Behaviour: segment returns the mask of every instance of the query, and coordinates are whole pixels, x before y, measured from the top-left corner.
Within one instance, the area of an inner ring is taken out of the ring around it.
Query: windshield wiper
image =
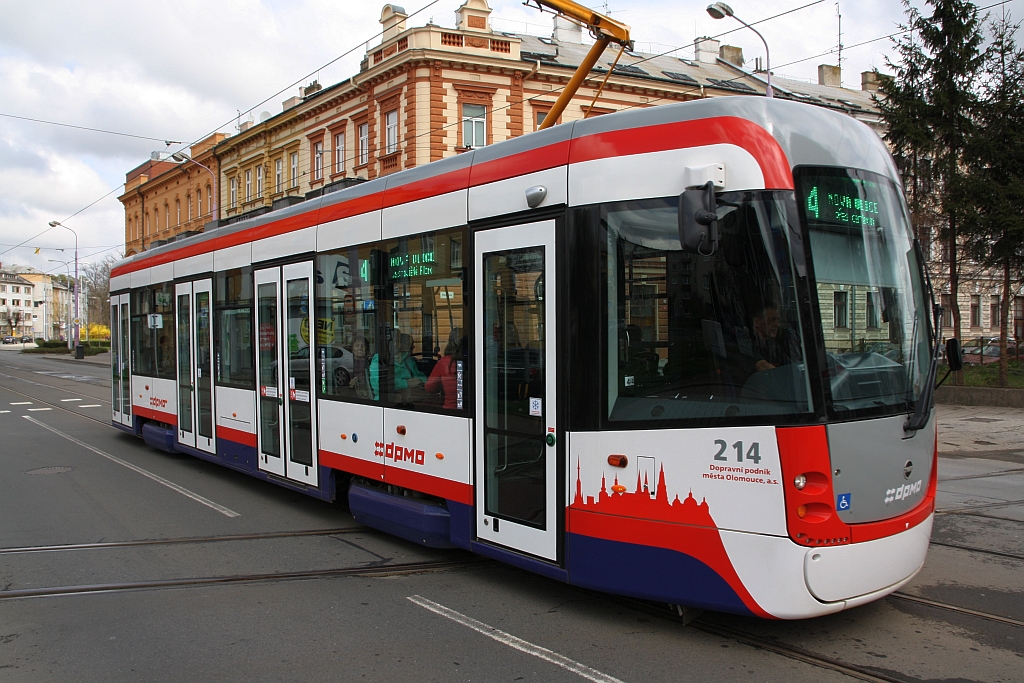
[[[915,237],[914,246],[919,266],[924,272],[929,298],[932,303],[932,308],[935,330],[935,344],[928,370],[924,382],[921,394],[915,404],[914,412],[904,425],[904,432],[915,432],[921,429],[927,424],[933,403],[938,362],[942,340],[942,307],[936,304],[930,276],[924,263],[923,252],[919,241]],[[916,342],[912,350],[913,358],[912,362],[916,364]]]

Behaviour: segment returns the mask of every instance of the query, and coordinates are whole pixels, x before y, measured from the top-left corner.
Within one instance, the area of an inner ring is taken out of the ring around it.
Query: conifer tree
[[[1024,51],[1017,47],[1014,36],[1021,24],[1012,22],[1004,9],[1002,16],[990,24],[991,45],[987,52],[974,131],[967,148],[965,189],[976,212],[965,225],[971,232],[968,242],[976,261],[1001,271],[999,385],[1007,387],[1008,371],[1007,342],[1012,296],[1011,285],[1020,281],[1024,264],[1024,107]]]
[[[934,137],[934,170],[940,186],[939,204],[944,222],[942,237],[946,244],[949,263],[948,277],[953,328],[952,333],[958,339],[961,335],[961,318],[958,300],[959,286],[959,226],[964,216],[973,213],[963,174],[966,148],[974,130],[974,117],[978,110],[978,99],[975,86],[985,62],[982,46],[981,20],[976,5],[966,0],[927,0],[933,9],[931,17],[918,16],[914,24],[927,55],[925,94],[928,105],[926,109],[927,122]]]

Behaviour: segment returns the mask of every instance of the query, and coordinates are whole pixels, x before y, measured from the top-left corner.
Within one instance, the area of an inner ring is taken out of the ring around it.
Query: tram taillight
[[[850,543],[850,527],[839,518],[835,510],[831,473],[831,465],[825,426],[776,428],[784,489],[787,525],[790,537],[800,545],[815,546]]]

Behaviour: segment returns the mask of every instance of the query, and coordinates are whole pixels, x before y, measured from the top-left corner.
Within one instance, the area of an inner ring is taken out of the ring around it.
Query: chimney
[[[719,57],[723,60],[739,67],[742,67],[744,63],[743,53],[742,48],[728,45],[722,45],[719,50]]]
[[[831,65],[823,64],[817,66],[818,74],[818,84],[823,86],[842,87],[841,67]]]
[[[862,91],[878,91],[883,80],[890,77],[872,70],[870,71],[865,71],[861,73]]]
[[[250,120],[242,122],[239,126],[239,132],[244,132],[250,129],[254,124],[254,122]]]
[[[322,89],[322,87],[317,80],[313,80],[307,87],[302,88],[302,97],[308,97],[314,94]]]
[[[715,64],[719,55],[720,45],[720,41],[707,37],[702,37],[695,40],[695,54],[697,62],[702,63]]]
[[[573,44],[583,44],[583,39],[582,26],[556,14],[553,20],[553,29],[552,38],[555,42]]]
[[[472,31],[484,33],[490,33],[489,16],[492,11],[486,0],[466,0],[456,11],[456,28],[465,31]]]
[[[302,99],[296,96],[294,96],[282,102],[282,111],[285,111],[301,103]]]
[[[380,23],[383,27],[382,42],[386,42],[400,33],[406,30],[406,26],[405,21],[408,15],[402,7],[395,5],[388,4],[383,7],[380,19]]]

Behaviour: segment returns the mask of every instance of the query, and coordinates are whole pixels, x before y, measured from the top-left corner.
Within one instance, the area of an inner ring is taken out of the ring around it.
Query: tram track
[[[1004,558],[1024,561],[1024,555],[968,546],[932,540],[929,545],[933,545],[943,547],[990,555]]]
[[[28,376],[11,375],[4,373],[0,373],[1,376],[68,393],[94,400],[100,401],[109,405],[111,401],[109,397],[99,397],[53,384],[36,381],[41,378],[64,379],[57,371],[43,371],[28,369],[10,365],[0,364],[1,368]],[[104,394],[109,394],[111,385],[100,382],[84,382],[73,380],[79,385],[95,387],[105,390]]]
[[[224,542],[338,535],[370,531],[369,527],[361,526],[318,530],[290,531],[196,537],[188,537],[165,539],[144,539],[129,541],[98,542],[90,543],[0,548],[0,555],[47,553],[86,550],[120,548],[142,547],[183,544],[202,544]]]
[[[84,413],[69,409],[67,406],[45,400],[33,395],[13,389],[8,386],[1,386],[3,390],[28,398],[45,406],[61,410],[70,414],[87,419],[114,429],[109,419],[102,419]],[[86,394],[78,394],[81,396],[94,400],[102,402],[102,400],[91,397]],[[49,385],[41,385],[53,389],[60,389]],[[69,393],[79,393],[66,390]],[[109,411],[106,413],[109,418]]]
[[[886,599],[892,599],[901,600],[966,615],[1014,626],[1024,628],[1024,621],[1011,618],[938,601],[898,591],[889,595]]]
[[[356,577],[377,578],[469,569],[493,563],[483,557],[445,561],[432,561],[373,565],[367,566],[286,572],[246,574],[210,577],[199,577],[112,583],[48,587],[0,591],[0,602],[9,600],[106,593],[118,593],[149,589],[181,588],[325,578]]]

